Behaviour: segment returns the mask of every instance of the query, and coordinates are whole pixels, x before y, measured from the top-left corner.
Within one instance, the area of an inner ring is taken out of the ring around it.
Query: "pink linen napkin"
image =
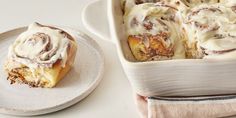
[[[150,97],[147,99],[148,109],[148,118],[209,118],[224,117],[229,116],[236,115],[236,95],[229,95],[225,96],[220,96],[200,97]]]

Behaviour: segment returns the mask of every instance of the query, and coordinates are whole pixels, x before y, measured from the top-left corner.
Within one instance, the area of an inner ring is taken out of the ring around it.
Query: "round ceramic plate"
[[[70,106],[76,103],[86,97],[90,93],[94,90],[100,81],[103,74],[104,68],[104,59],[102,51],[96,42],[83,33],[73,31],[73,36],[76,36],[78,45],[78,50],[76,55],[74,67],[71,70],[57,85],[55,88],[47,89],[49,88],[31,88],[27,85],[21,84],[16,84],[10,85],[10,83],[7,79],[7,75],[3,67],[4,63],[6,60],[9,45],[14,41],[19,34],[26,30],[26,26],[9,31],[0,34],[0,66],[0,113],[13,115],[26,116],[37,115],[44,114],[52,112],[57,111]]]

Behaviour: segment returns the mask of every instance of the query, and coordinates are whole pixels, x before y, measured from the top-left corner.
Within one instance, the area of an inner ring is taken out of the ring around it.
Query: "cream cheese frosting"
[[[63,34],[61,30],[57,29],[53,29],[48,27],[43,27],[36,23],[32,23],[28,28],[28,30],[19,35],[17,39],[15,41],[9,48],[9,50],[8,57],[17,62],[26,65],[30,68],[32,69],[40,67],[52,67],[54,63],[55,63],[59,60],[61,60],[61,66],[64,67],[67,60],[67,49],[69,45],[69,39]]]

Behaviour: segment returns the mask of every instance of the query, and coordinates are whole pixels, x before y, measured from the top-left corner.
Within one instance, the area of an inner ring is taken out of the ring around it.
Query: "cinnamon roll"
[[[198,51],[198,56],[194,55],[192,56],[194,57],[211,58],[209,57],[220,58],[224,58],[224,55],[229,55],[229,52],[230,53],[234,54],[236,49],[236,15],[232,9],[231,8],[221,4],[203,4],[193,8],[185,15],[184,16],[184,23],[183,21],[184,27],[189,31],[186,31],[187,35],[188,35],[189,41],[188,45],[190,49],[194,49]],[[192,47],[190,46],[195,45]],[[231,56],[234,57],[235,59],[235,56]]]
[[[66,32],[58,28],[50,26],[45,26],[38,23],[32,23],[28,28],[28,30],[19,35],[12,45],[9,47],[8,58],[5,65],[5,68],[8,74],[8,80],[10,80],[11,84],[16,82],[17,83],[22,83],[27,84],[32,87],[41,87],[50,88],[55,86],[66,74],[70,69],[72,67],[77,49],[77,44],[72,36]]]
[[[157,4],[151,3],[145,3],[143,4],[137,5],[132,8],[130,12],[125,15],[125,24],[127,31],[128,43],[133,54],[135,58],[139,61],[162,60],[172,59],[185,58],[185,51],[183,43],[184,40],[182,34],[178,30],[180,23],[176,15],[177,9],[174,7],[167,4],[155,3]]]

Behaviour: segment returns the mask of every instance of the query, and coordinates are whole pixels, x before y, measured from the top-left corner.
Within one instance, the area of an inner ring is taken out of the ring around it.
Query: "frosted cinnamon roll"
[[[69,71],[73,64],[77,48],[77,44],[72,36],[66,32],[58,28],[53,27],[49,26],[45,26],[37,23],[32,23],[28,28],[28,30],[19,35],[17,39],[14,42],[9,48],[8,57],[7,61],[5,65],[5,68],[8,74],[8,79],[13,83],[23,83],[33,87],[45,87],[50,88],[55,86],[66,74]]]
[[[228,58],[229,53],[233,53],[236,49],[236,15],[231,8],[225,6],[221,4],[211,4],[213,5],[206,4],[202,4],[202,5],[195,7],[188,12],[184,18],[184,26],[189,39],[189,41],[188,45],[190,49],[194,49],[196,48],[200,54],[195,56],[193,52],[193,57],[196,56],[207,58],[213,57],[216,58],[224,58],[224,54],[225,56],[226,54]],[[232,57],[236,58],[236,55]]]
[[[162,60],[172,59],[185,58],[185,52],[183,44],[182,34],[178,30],[180,22],[176,16],[177,9],[169,5],[165,4],[160,4],[147,3],[141,4],[136,6],[132,8],[130,12],[125,15],[125,24],[127,32],[128,43],[133,54],[135,58],[139,61]]]

